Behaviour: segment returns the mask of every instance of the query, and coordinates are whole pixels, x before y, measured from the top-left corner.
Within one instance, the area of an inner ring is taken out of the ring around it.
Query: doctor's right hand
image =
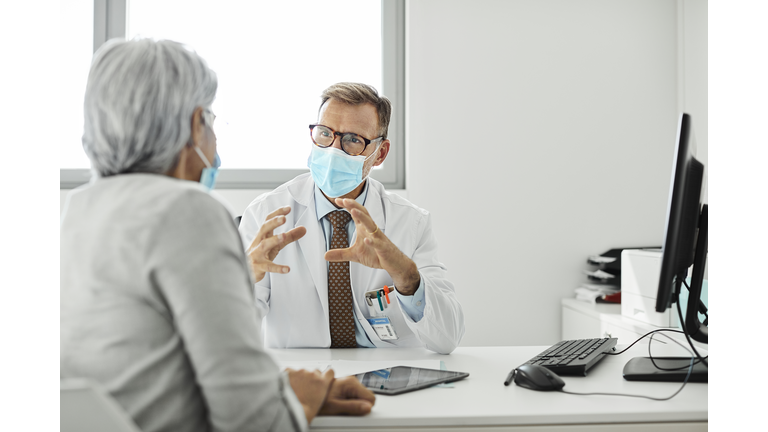
[[[273,233],[276,228],[283,225],[286,221],[285,215],[290,214],[291,208],[287,206],[279,209],[268,215],[266,221],[262,226],[248,249],[247,254],[252,274],[255,282],[261,281],[268,272],[285,274],[291,270],[288,266],[278,265],[273,262],[280,250],[289,244],[303,237],[306,233],[306,227],[296,227],[286,232],[275,236]]]

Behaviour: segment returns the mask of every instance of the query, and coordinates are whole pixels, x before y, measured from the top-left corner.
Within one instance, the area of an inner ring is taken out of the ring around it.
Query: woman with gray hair
[[[60,265],[61,342],[60,378],[86,377],[102,384],[144,431],[306,430],[316,414],[368,414],[375,396],[352,377],[334,381],[333,372],[281,371],[263,347],[249,271],[239,235],[227,210],[208,193],[215,180],[218,160],[211,107],[217,88],[216,76],[193,50],[172,41],[141,40],[108,42],[94,55],[86,87],[83,147],[91,161],[94,180],[69,194],[61,219]],[[257,246],[267,252],[300,238],[302,231],[271,237]]]

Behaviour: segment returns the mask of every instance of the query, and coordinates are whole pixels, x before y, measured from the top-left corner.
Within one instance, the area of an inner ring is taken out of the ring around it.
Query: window
[[[60,165],[61,169],[84,168],[89,167],[89,161],[82,148],[81,139],[83,131],[83,101],[86,83],[93,51],[93,1],[82,1],[61,2],[61,63],[60,67],[61,91],[61,107],[59,111],[62,117],[60,136]]]
[[[110,37],[120,36],[178,40],[193,47],[219,76],[219,86],[213,110],[217,116],[216,131],[222,166],[217,184],[219,189],[236,188],[269,189],[307,171],[306,162],[311,146],[307,125],[316,121],[322,89],[337,81],[356,81],[371,84],[393,101],[393,115],[389,132],[392,148],[386,162],[371,174],[390,188],[404,188],[403,103],[404,0],[352,0],[275,2],[186,0],[95,0],[90,10],[94,17],[89,36],[80,35],[75,45],[82,51],[81,42],[92,34],[95,48]],[[82,123],[82,100],[91,52],[84,63],[82,54],[71,62],[70,82],[77,82],[62,100],[63,112],[73,113],[62,133],[61,158],[61,188],[73,187],[86,182],[90,177],[88,161],[81,147]],[[82,7],[74,12],[80,21],[89,11]]]

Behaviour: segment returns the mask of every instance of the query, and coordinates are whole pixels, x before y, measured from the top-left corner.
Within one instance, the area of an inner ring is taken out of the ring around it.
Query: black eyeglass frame
[[[372,139],[368,139],[358,134],[354,133],[344,133],[338,132],[327,126],[320,124],[309,124],[310,136],[314,144],[322,148],[326,148],[332,146],[336,136],[340,137],[340,146],[342,150],[347,154],[351,156],[357,156],[362,154],[372,142],[385,138],[386,137],[382,136]],[[349,136],[347,135],[352,135],[361,138],[365,144],[364,148],[358,154],[353,154],[347,151],[344,146],[344,136]],[[318,126],[321,126],[328,129],[333,133],[334,137],[330,144],[326,145],[322,145],[316,142],[312,135],[313,129]]]

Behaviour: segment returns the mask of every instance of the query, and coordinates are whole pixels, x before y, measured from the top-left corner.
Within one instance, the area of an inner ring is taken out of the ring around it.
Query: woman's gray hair
[[[83,148],[91,161],[92,169],[96,176],[104,177],[124,173],[168,173],[176,166],[180,152],[191,137],[191,118],[196,107],[210,108],[217,92],[217,77],[204,60],[189,47],[170,40],[135,39],[130,41],[110,40],[95,53],[90,70],[85,94]]]

